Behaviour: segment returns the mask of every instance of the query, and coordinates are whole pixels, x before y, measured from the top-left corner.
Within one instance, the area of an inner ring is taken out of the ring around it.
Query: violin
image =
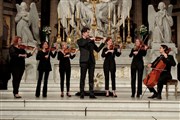
[[[22,45],[18,45],[18,47],[21,49],[32,50],[36,47],[30,46]]]
[[[76,49],[74,48],[68,48],[63,51],[65,54],[71,53],[75,53],[76,51]]]
[[[156,85],[157,85],[159,77],[160,77],[161,72],[165,69],[166,65],[163,61],[162,58],[163,60],[164,56],[160,56],[160,57],[154,65],[155,66],[149,74],[144,78],[143,82],[147,87],[152,88]],[[172,50],[170,49],[164,52],[166,53],[167,54]]]
[[[52,48],[47,48],[46,51],[55,51],[56,49],[56,47],[50,47]]]

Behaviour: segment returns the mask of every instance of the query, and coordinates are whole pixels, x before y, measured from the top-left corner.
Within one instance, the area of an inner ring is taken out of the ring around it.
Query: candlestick
[[[116,16],[117,18],[116,13],[116,9],[114,7],[114,17],[113,15],[114,21],[114,27],[116,24],[116,20],[117,22]]]
[[[80,18],[80,12],[78,6],[77,9],[77,18]]]

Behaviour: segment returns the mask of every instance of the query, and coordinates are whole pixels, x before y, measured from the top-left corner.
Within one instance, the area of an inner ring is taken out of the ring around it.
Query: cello
[[[160,56],[158,60],[155,62],[153,66],[155,66],[151,71],[145,78],[143,81],[143,83],[149,88],[153,88],[156,84],[157,86],[158,80],[162,71],[164,71],[164,70],[166,66],[166,64],[162,61],[164,60],[162,60],[164,56]],[[167,51],[165,51],[167,55],[171,50],[170,47]]]

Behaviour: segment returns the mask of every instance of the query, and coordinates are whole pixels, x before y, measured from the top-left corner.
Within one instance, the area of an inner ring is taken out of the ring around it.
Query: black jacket
[[[109,50],[108,49],[107,47],[103,49],[101,56],[104,57],[105,57],[104,64],[103,65],[104,69],[115,69],[116,67],[115,58],[114,60],[115,56],[119,57],[121,54],[121,52],[118,52],[117,49],[116,50],[115,48],[113,53],[109,52],[106,54],[104,53]]]
[[[19,54],[27,54],[27,58],[33,55],[30,53],[28,53],[23,49],[16,48],[14,45],[11,45],[9,49],[10,59],[10,67],[12,68],[16,68],[16,67],[20,68],[25,69],[25,58],[23,57],[19,57]]]
[[[154,62],[152,62],[152,68],[155,68],[159,60],[162,60],[166,65],[165,69],[164,70],[161,74],[171,74],[171,67],[176,65],[176,63],[173,56],[172,55],[168,55],[168,57],[166,58],[162,55],[160,55],[160,56],[156,58]]]
[[[72,55],[68,53],[70,56],[71,57],[65,57],[65,56],[60,50],[58,53],[57,59],[58,57],[59,63],[59,68],[62,68],[66,67],[64,68],[69,67],[71,66],[70,61],[70,59],[72,59],[76,56],[74,55],[76,54]]]
[[[81,39],[77,40],[77,43],[79,47],[80,53],[80,63],[88,63],[90,61],[94,64],[95,64],[95,60],[93,51],[94,49],[97,53],[98,52],[103,48],[105,44],[104,43],[100,43],[102,44],[98,47],[97,46],[94,41],[93,41],[89,39],[79,38]]]
[[[55,57],[57,53],[56,51],[54,54],[51,52],[50,51],[48,59],[45,58],[46,55],[48,55],[48,50],[47,52],[43,52],[41,49],[40,51],[38,51],[36,58],[36,60],[39,60],[38,70],[41,71],[51,71],[52,70],[50,60],[50,55],[52,58],[56,58]]]
[[[133,49],[132,49],[129,55],[129,57],[133,57],[132,62],[132,64],[136,63],[140,63],[138,62],[143,63],[143,56],[146,56],[147,51],[145,50],[139,50],[138,54],[136,55],[133,54],[133,52],[138,51]]]

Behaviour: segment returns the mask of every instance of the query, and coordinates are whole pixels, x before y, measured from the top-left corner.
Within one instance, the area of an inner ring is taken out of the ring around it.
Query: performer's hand
[[[95,38],[93,37],[91,37],[90,40],[95,41]]]
[[[138,54],[138,51],[134,51],[133,54],[136,55]]]
[[[148,64],[147,66],[149,69],[152,65],[153,64]]]
[[[147,44],[146,46],[145,44],[144,49],[147,50],[148,48]]]
[[[107,50],[112,53],[115,51],[113,50]]]
[[[106,42],[106,38],[104,37],[102,41],[104,44]]]
[[[166,59],[167,57],[169,56],[165,53],[163,54]]]
[[[66,55],[64,56],[66,57],[70,57],[70,55],[68,54]]]
[[[46,55],[45,57],[47,60],[48,56],[48,55]]]

